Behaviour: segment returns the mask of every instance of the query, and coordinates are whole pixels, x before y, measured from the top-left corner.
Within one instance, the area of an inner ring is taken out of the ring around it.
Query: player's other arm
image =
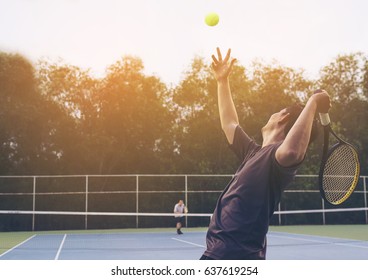
[[[231,95],[231,91],[229,81],[229,76],[231,72],[232,67],[236,59],[230,59],[231,50],[229,49],[227,53],[225,58],[223,59],[219,48],[217,48],[217,59],[213,54],[212,57],[213,61],[211,65],[217,82],[218,94],[218,102],[220,118],[221,126],[224,132],[229,143],[232,144],[234,139],[235,130],[239,122],[238,117],[234,103]]]
[[[285,139],[276,152],[276,159],[281,166],[288,167],[295,165],[301,162],[304,158],[308,147],[312,129],[314,117],[316,112],[327,111],[330,105],[329,102],[329,97],[326,91],[322,91],[321,93],[315,94],[310,97],[306,105],[298,118],[295,123],[286,136]],[[328,107],[327,110],[323,107]]]

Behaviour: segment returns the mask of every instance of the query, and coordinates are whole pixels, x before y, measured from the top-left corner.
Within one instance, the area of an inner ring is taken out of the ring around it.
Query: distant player
[[[282,191],[293,179],[297,170],[304,158],[309,144],[316,136],[315,113],[330,106],[329,96],[325,91],[311,96],[305,106],[295,105],[273,114],[262,129],[263,142],[260,146],[250,138],[239,125],[237,113],[232,99],[229,81],[229,75],[236,59],[230,59],[230,49],[223,60],[220,50],[217,48],[217,58],[213,55],[212,67],[218,86],[218,101],[221,125],[231,148],[242,162],[236,173],[219,198],[210,223],[206,238],[207,248],[201,259],[251,259],[262,260],[266,258],[266,235],[268,231],[269,223],[275,208],[279,203]]]
[[[176,205],[175,203],[174,211],[176,224],[177,234],[183,234],[183,232],[181,230],[184,220],[184,214],[188,212],[187,208],[184,203],[183,200],[179,200],[179,201]]]

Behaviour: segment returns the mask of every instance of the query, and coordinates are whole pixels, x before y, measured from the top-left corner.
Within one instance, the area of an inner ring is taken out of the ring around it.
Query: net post
[[[188,175],[184,175],[185,181],[185,204],[187,208],[188,206]],[[188,227],[189,227],[188,224],[188,217],[186,214],[185,219],[185,226]]]
[[[136,213],[139,214],[139,175],[136,175]],[[136,215],[136,228],[139,228],[139,215]]]
[[[363,180],[363,187],[364,203],[366,209],[368,207],[367,198],[367,188],[366,181],[367,177],[366,176],[362,176]],[[365,219],[367,225],[368,223],[368,210],[366,210],[365,213]]]
[[[35,211],[36,195],[36,176],[33,176],[33,186],[32,203],[32,208],[33,212],[32,217],[32,231],[36,230],[35,229],[35,216],[34,211]]]
[[[323,199],[321,199],[322,203],[322,211],[323,209],[322,213],[323,225],[327,224],[326,223],[325,210],[324,212],[325,208],[325,203]]]
[[[85,177],[85,213],[86,211],[85,220],[85,228],[87,231],[88,227],[88,198],[89,186],[88,188],[89,182],[89,177],[87,174]]]
[[[281,204],[279,201],[278,208],[279,213],[278,216],[279,226],[280,226],[282,222],[281,215]]]

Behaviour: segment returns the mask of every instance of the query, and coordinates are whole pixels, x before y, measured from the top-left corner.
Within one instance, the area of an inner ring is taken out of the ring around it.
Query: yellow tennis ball
[[[206,15],[205,19],[205,23],[209,26],[216,26],[218,24],[219,20],[219,15],[216,13],[210,13]]]

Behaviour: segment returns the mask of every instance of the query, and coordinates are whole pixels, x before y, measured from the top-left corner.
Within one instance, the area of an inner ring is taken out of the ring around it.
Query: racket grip
[[[319,113],[320,120],[322,125],[325,126],[329,125],[330,123],[330,118],[328,113]]]
[[[323,127],[324,126],[328,126],[330,123],[330,118],[328,112],[331,106],[329,97],[328,95],[321,98],[320,98],[318,103],[317,106],[317,111],[319,111],[320,120]],[[318,89],[314,91],[314,94],[316,94],[324,92],[327,94],[324,90]]]

